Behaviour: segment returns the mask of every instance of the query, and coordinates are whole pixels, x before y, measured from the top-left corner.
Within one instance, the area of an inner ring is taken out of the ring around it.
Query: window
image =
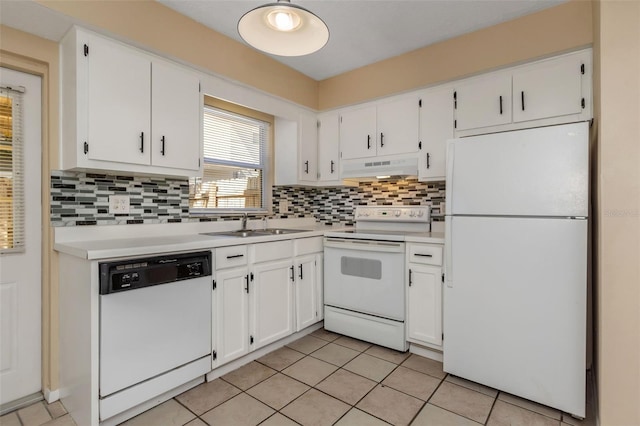
[[[204,164],[203,177],[190,179],[190,212],[212,213],[235,212],[263,212],[268,210],[268,196],[270,192],[268,158],[269,146],[273,117],[251,110],[211,98],[205,96],[205,104],[203,116]]]
[[[0,87],[0,253],[19,252],[24,250],[24,200],[22,126],[22,93],[14,88]]]

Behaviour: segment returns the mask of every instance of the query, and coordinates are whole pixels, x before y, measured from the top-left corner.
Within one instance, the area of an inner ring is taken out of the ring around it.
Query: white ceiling
[[[317,80],[323,79],[425,46],[563,3],[568,0],[291,0],[295,4],[305,7],[323,19],[329,27],[330,37],[328,44],[318,52],[300,57],[271,57]],[[237,21],[246,12],[272,0],[156,0],[161,3],[221,33],[242,42],[237,32]],[[74,20],[30,0],[0,0],[0,23],[52,40],[59,41]]]

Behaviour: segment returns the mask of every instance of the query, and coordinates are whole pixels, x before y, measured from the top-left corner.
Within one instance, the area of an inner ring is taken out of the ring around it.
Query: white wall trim
[[[409,350],[410,352],[436,361],[443,362],[443,352],[421,346],[416,345],[415,343],[411,343]]]
[[[44,392],[44,397],[46,401],[50,404],[60,399],[60,393],[59,389],[53,390],[46,388],[45,387]]]

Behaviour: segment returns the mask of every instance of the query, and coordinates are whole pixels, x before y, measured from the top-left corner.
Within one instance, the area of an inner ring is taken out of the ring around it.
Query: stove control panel
[[[430,206],[357,206],[355,212],[355,221],[399,222],[430,222]]]

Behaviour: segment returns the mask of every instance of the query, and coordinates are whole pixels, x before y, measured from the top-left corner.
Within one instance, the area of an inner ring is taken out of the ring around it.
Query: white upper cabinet
[[[340,136],[339,115],[335,113],[318,114],[318,179],[320,182],[339,181],[339,162],[340,151],[339,140]]]
[[[166,61],[156,59],[152,60],[152,94],[151,98],[152,126],[150,145],[152,149],[151,160],[153,165],[182,169],[198,170],[201,153],[200,143],[201,135],[200,118],[202,114],[202,109],[199,85],[199,78],[195,75]]]
[[[64,38],[61,45],[62,82],[62,169],[88,169],[183,176],[195,176],[200,174],[201,142],[201,96],[199,90],[199,79],[196,74],[187,69],[81,29],[74,28]]]
[[[149,165],[151,157],[150,143],[151,115],[150,105],[151,93],[151,60],[147,57],[113,42],[89,34],[86,39],[87,52],[86,61],[88,78],[87,109],[78,113],[85,112],[88,117],[87,135],[88,149],[87,155],[89,159],[107,161]]]
[[[498,72],[475,78],[456,85],[455,94],[455,103],[457,130],[465,130],[506,124],[511,122],[511,73]]]
[[[412,95],[391,101],[378,104],[377,109],[377,130],[378,144],[377,155],[388,155],[409,153],[418,151],[419,141],[419,98],[416,93]]]
[[[519,122],[542,119],[549,117],[580,114],[583,108],[582,77],[586,71],[585,58],[581,55],[572,55],[545,61],[514,71],[513,76],[513,122]]]
[[[420,151],[418,175],[418,179],[422,181],[429,181],[444,180],[446,175],[445,171],[446,157],[446,141],[454,137],[453,86],[438,86],[421,92],[420,125]]]
[[[352,159],[397,154],[414,153],[418,151],[419,137],[419,97],[416,92],[410,95],[379,102],[369,106],[342,111],[340,125],[340,141],[341,159]]]
[[[316,182],[318,179],[318,171],[317,167],[318,159],[317,151],[318,147],[318,122],[315,114],[311,113],[302,113],[300,117],[299,136],[299,146],[298,177],[300,181],[311,182]]]
[[[369,106],[367,107],[344,111],[341,115],[340,120],[340,128],[339,135],[340,139],[341,159],[347,159],[371,157],[376,155],[377,138],[376,137],[376,106]]]
[[[544,126],[588,120],[592,118],[592,98],[591,49],[571,53],[471,78],[454,83],[455,91],[455,109],[456,137]]]

